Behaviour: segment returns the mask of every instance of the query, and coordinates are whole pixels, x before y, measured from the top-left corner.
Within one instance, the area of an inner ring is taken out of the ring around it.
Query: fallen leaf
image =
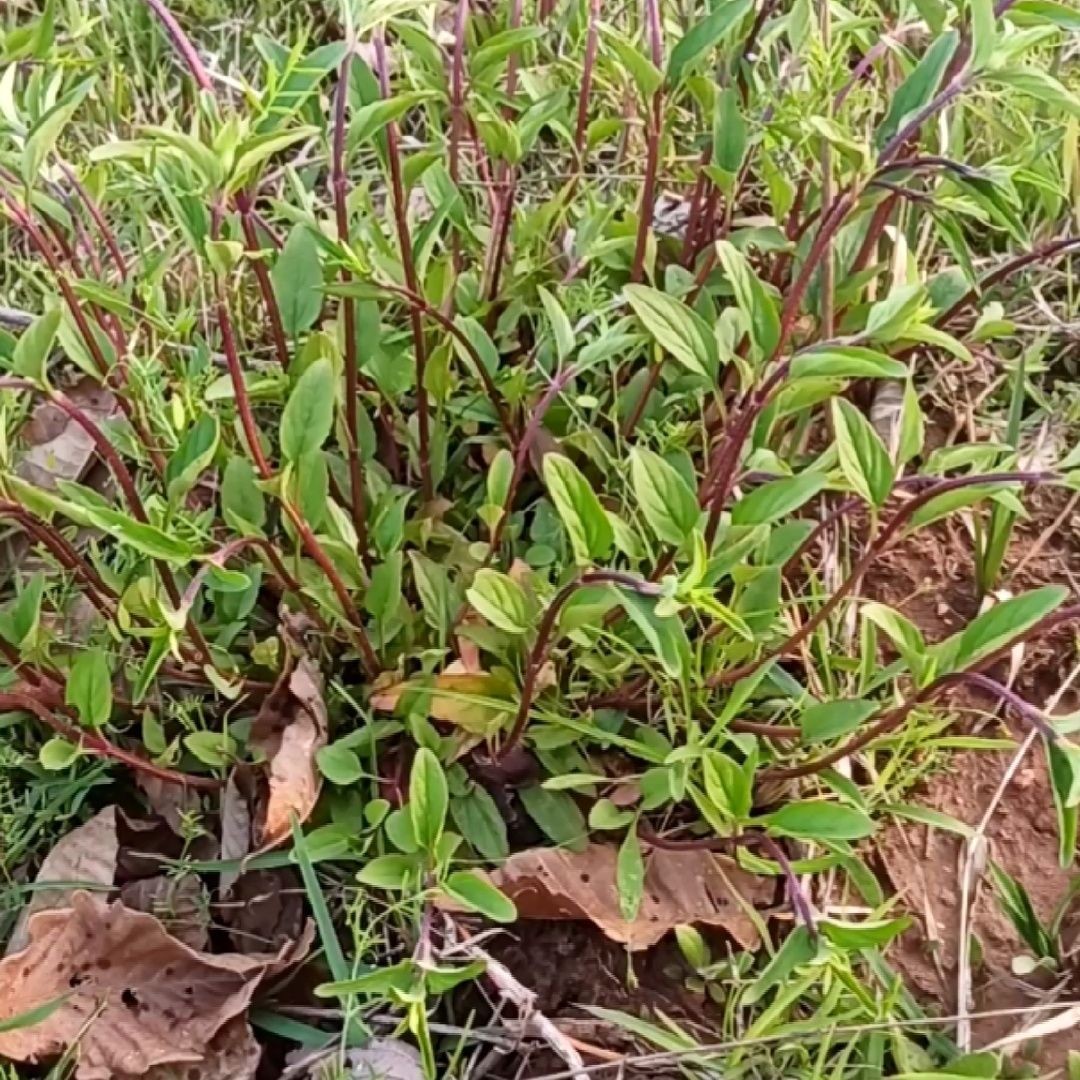
[[[750,949],[758,943],[757,928],[745,909],[772,903],[775,883],[743,872],[731,859],[705,851],[674,851],[655,848],[647,854],[644,888],[639,913],[632,921],[622,917],[616,881],[616,848],[593,843],[579,853],[555,848],[532,849],[513,854],[503,866],[489,875],[490,881],[515,903],[520,918],[588,920],[597,925],[609,938],[637,951],[650,947],[677,925],[698,923],[723,928],[743,949]]]
[[[347,1070],[345,1074],[349,1080],[423,1080],[424,1075],[419,1052],[415,1047],[398,1039],[388,1038],[375,1038],[363,1047],[350,1051],[347,1056]]]
[[[120,892],[120,899],[127,908],[154,916],[172,937],[193,949],[204,950],[209,942],[209,897],[201,880],[195,874],[183,874],[174,878],[161,875],[130,882],[124,885]]]
[[[28,924],[31,917],[38,912],[65,906],[74,892],[89,885],[112,886],[116,872],[119,846],[117,831],[116,806],[110,806],[60,839],[43,861],[35,881],[38,885],[50,882],[64,883],[57,888],[35,891],[21,913],[9,940],[5,954],[9,956],[25,948],[29,941]]]
[[[221,920],[229,929],[233,945],[240,953],[254,953],[277,949],[302,937],[305,924],[303,888],[297,874],[289,868],[251,870],[240,875],[226,897],[214,907]]]
[[[156,1066],[141,1075],[139,1080],[207,1080],[255,1080],[261,1056],[261,1048],[257,1042],[250,1026],[244,1018],[238,1017],[225,1024],[215,1036],[196,1066],[188,1064],[167,1064]]]
[[[57,1057],[78,1041],[79,1051],[76,1075],[80,1080],[109,1080],[119,1074],[140,1076],[156,1065],[200,1061],[217,1032],[246,1009],[258,981],[270,968],[264,959],[234,955],[212,955],[193,950],[169,935],[156,918],[84,892],[75,892],[68,908],[39,912],[30,920],[28,948],[0,962],[0,1021],[63,997],[63,1004],[45,1020],[32,1027],[0,1034],[0,1055],[19,1062],[35,1063]]]
[[[136,782],[145,794],[148,805],[153,812],[165,820],[171,829],[179,835],[183,835],[183,817],[188,814],[196,813],[200,806],[199,793],[194,789],[174,783],[168,783],[154,776],[139,772],[135,776]]]
[[[459,727],[473,735],[489,738],[500,730],[514,710],[514,704],[509,698],[513,691],[508,679],[501,674],[467,671],[460,662],[454,662],[432,680],[405,680],[379,690],[371,699],[371,707],[379,711],[393,712],[405,691],[415,690],[428,698],[428,714],[433,719]]]
[[[264,813],[258,825],[256,847],[260,851],[277,845],[289,836],[293,815],[301,822],[305,821],[315,807],[321,787],[321,775],[316,763],[316,754],[327,742],[327,716],[321,675],[311,657],[300,656],[283,686],[278,686],[267,698],[251,726],[250,747],[263,753],[266,760],[268,791]]]
[[[243,860],[251,851],[251,814],[247,790],[251,787],[250,770],[236,769],[230,775],[222,796],[220,812],[220,856],[223,861]],[[219,889],[223,895],[228,893],[241,873],[240,869],[228,869],[220,872]]]

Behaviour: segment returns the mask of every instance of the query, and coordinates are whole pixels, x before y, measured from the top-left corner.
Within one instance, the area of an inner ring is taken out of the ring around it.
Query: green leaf
[[[818,922],[819,929],[829,941],[844,951],[853,951],[885,945],[908,929],[912,921],[910,916],[903,916],[886,920],[868,920],[864,922],[851,922],[832,919],[823,919]]]
[[[645,637],[665,671],[673,678],[679,678],[686,672],[690,655],[690,647],[682,621],[675,615],[661,617],[656,614],[657,600],[624,589],[621,593],[621,600],[626,613]]]
[[[335,41],[315,48],[306,57],[290,56],[283,70],[276,71],[273,83],[258,104],[258,111],[261,116],[254,128],[256,135],[264,135],[280,127],[297,114],[327,74],[341,63],[349,46],[345,41]]]
[[[705,793],[719,811],[736,822],[745,820],[751,812],[753,799],[753,778],[756,765],[755,755],[752,755],[746,766],[741,766],[725,754],[713,749],[708,749],[703,752],[702,765]]]
[[[1068,595],[1067,587],[1056,585],[1047,585],[1032,591],[995,604],[972,621],[963,631],[938,646],[946,656],[952,654],[948,670],[964,670],[1027,632],[1063,603]],[[952,652],[951,642],[955,642],[955,653]]]
[[[255,135],[243,142],[236,150],[234,163],[226,188],[231,194],[257,179],[256,173],[260,167],[274,155],[303,140],[308,139],[317,133],[316,129],[310,126],[296,126],[283,131],[273,131]]]
[[[806,840],[857,840],[871,835],[874,831],[874,825],[870,818],[860,810],[845,804],[816,800],[807,800],[788,803],[764,819],[770,831]]]
[[[768,482],[751,491],[736,503],[732,511],[732,525],[750,525],[767,524],[784,518],[800,507],[825,487],[828,478],[823,473],[807,471],[797,475]]]
[[[231,764],[240,749],[236,740],[226,732],[207,730],[189,732],[183,739],[184,747],[202,763],[214,768],[224,768]]]
[[[45,769],[51,771],[62,771],[68,769],[82,754],[80,747],[59,736],[54,736],[48,740],[39,748],[38,757],[39,764]]]
[[[716,251],[723,270],[733,290],[737,306],[746,318],[750,327],[750,335],[761,357],[766,358],[771,357],[779,340],[780,328],[779,312],[774,298],[754,272],[746,258],[729,240],[716,241]]]
[[[895,288],[886,298],[873,304],[868,313],[864,334],[872,340],[883,343],[889,343],[924,329],[921,318],[926,300],[926,290],[922,283]]]
[[[415,836],[419,845],[428,852],[434,851],[443,832],[448,808],[448,791],[446,778],[439,760],[428,747],[420,747],[417,751],[410,773],[409,794],[409,809]]]
[[[413,569],[417,589],[426,621],[439,635],[440,641],[445,640],[456,615],[456,607],[447,568],[442,563],[437,563],[416,551],[410,551],[409,556]]]
[[[972,70],[981,70],[992,57],[997,41],[997,29],[993,0],[970,0],[971,37],[972,41],[970,62]]]
[[[681,545],[690,537],[701,515],[696,495],[679,472],[659,455],[649,450],[635,448],[631,455],[631,476],[635,499],[649,525],[660,540],[673,545]]]
[[[243,534],[262,531],[266,518],[265,497],[258,485],[254,467],[246,457],[233,456],[227,463],[223,474],[220,491],[222,514],[228,524]]]
[[[514,469],[514,456],[507,448],[503,448],[498,451],[488,467],[486,482],[487,500],[489,505],[500,508],[504,506],[509,495]]]
[[[61,134],[93,87],[94,81],[91,77],[78,84],[40,117],[31,129],[23,147],[22,162],[22,177],[28,187],[33,186],[46,159],[55,146]]]
[[[883,354],[870,349],[853,346],[827,346],[800,353],[791,360],[790,374],[792,378],[876,378],[907,379],[910,373],[906,365]]]
[[[753,5],[751,0],[719,0],[705,17],[694,24],[672,49],[667,68],[667,78],[672,85],[677,85],[689,68],[709,50],[713,48],[733,26],[747,14]]]
[[[517,918],[517,910],[513,902],[487,880],[472,871],[457,871],[449,875],[441,884],[443,890],[453,899],[470,911],[476,912],[495,922],[507,924],[515,922]]]
[[[883,506],[892,489],[894,478],[893,468],[887,449],[870,423],[857,408],[844,398],[837,398],[832,401],[832,416],[841,471],[854,490],[876,508]]]
[[[856,699],[841,699],[815,703],[801,712],[799,720],[804,744],[833,740],[854,730],[878,710],[878,706],[873,702]]]
[[[568,457],[550,452],[543,458],[543,474],[546,487],[570,539],[576,562],[580,565],[587,565],[591,562],[601,560],[610,552],[614,539],[613,529],[593,487]]]
[[[652,97],[663,84],[664,78],[663,73],[637,48],[608,26],[601,26],[605,41],[614,51],[618,58],[620,68],[629,75],[642,97],[647,99]]]
[[[1012,21],[1019,23],[1049,24],[1074,32],[1080,31],[1080,10],[1070,4],[1060,3],[1055,0],[1017,0],[1016,4],[1007,12],[1007,17]]]
[[[394,853],[376,857],[367,863],[356,875],[356,880],[362,884],[389,891],[402,890],[415,881],[418,875],[419,865],[417,858],[411,855]]]
[[[106,723],[111,716],[113,700],[111,675],[106,654],[99,649],[87,649],[79,654],[71,667],[65,693],[65,702],[75,708],[82,723],[87,726],[97,728]]]
[[[469,56],[469,67],[471,78],[475,80],[494,72],[503,60],[532,42],[543,38],[547,32],[545,27],[534,26],[508,29],[492,35]]]
[[[451,798],[450,805],[450,815],[457,829],[483,858],[493,861],[498,861],[506,858],[509,852],[506,823],[491,795],[481,785],[474,785],[465,795]]]
[[[658,345],[688,370],[711,382],[715,379],[719,364],[719,353],[715,335],[707,324],[690,308],[673,297],[648,286],[635,284],[625,286],[624,292],[632,310]]]
[[[395,614],[400,610],[402,599],[402,576],[404,557],[399,549],[389,554],[372,568],[370,585],[364,598],[365,608],[382,628],[386,628]]]
[[[280,311],[283,328],[288,335],[295,337],[312,326],[319,316],[323,301],[322,291],[323,275],[318,245],[309,228],[297,223],[292,229],[269,274]]]
[[[1080,97],[1073,93],[1057,79],[1044,70],[1032,67],[995,69],[984,73],[986,81],[1011,87],[1070,116],[1080,117]]]
[[[282,453],[286,460],[296,462],[303,454],[319,450],[330,434],[333,424],[335,389],[334,373],[329,359],[321,358],[310,365],[301,375],[291,393],[281,416],[280,435]]]
[[[35,1026],[44,1022],[67,1001],[69,995],[63,995],[52,1000],[0,1021],[0,1034],[6,1033]]]
[[[772,987],[785,983],[797,968],[814,960],[817,955],[818,947],[805,926],[800,925],[794,928],[753,984],[745,991],[740,1000],[744,1006],[751,1006],[759,1002]]]
[[[30,642],[38,629],[45,583],[45,576],[41,573],[36,573],[17,590],[15,597],[0,613],[0,634],[12,645],[18,648]]]
[[[957,31],[951,30],[936,39],[907,78],[892,95],[889,108],[875,135],[875,144],[880,149],[896,135],[906,120],[930,102],[936,93],[947,68],[956,50],[959,40]]]
[[[714,113],[712,159],[716,167],[731,175],[738,173],[745,156],[747,141],[747,126],[742,110],[741,96],[735,87],[727,87],[717,92]],[[736,5],[729,2],[728,7]]]
[[[389,124],[399,119],[412,108],[433,96],[430,91],[405,91],[396,93],[393,97],[372,102],[362,106],[354,111],[349,127],[348,142],[349,148],[355,148],[375,136]]]
[[[538,292],[556,344],[557,357],[561,361],[565,360],[575,348],[576,340],[573,327],[564,309],[555,297],[546,289],[540,286]]]
[[[492,625],[511,634],[525,634],[530,628],[530,607],[525,592],[518,583],[507,575],[489,568],[481,568],[476,574],[471,587],[466,594],[472,607]]]
[[[638,916],[644,890],[645,874],[645,864],[635,828],[631,826],[627,831],[618,851],[616,869],[616,880],[620,912],[624,920],[633,921]]]
[[[315,987],[315,995],[320,998],[341,997],[357,994],[364,994],[385,997],[391,993],[404,994],[408,993],[416,980],[416,967],[412,960],[405,960],[393,965],[375,968],[353,978],[321,984]]]
[[[25,329],[16,344],[12,358],[12,370],[14,374],[31,380],[38,385],[45,384],[47,363],[61,323],[62,311],[58,306],[40,316]]]
[[[188,430],[176,451],[170,456],[165,475],[169,500],[174,503],[187,494],[205,469],[209,466],[217,450],[219,439],[219,426],[216,416],[204,413]]]
[[[348,745],[341,741],[320,748],[316,755],[316,762],[321,773],[334,784],[343,786],[357,783],[363,776],[363,769],[357,753]]]
[[[549,791],[537,784],[520,790],[518,795],[527,813],[546,836],[556,844],[578,851],[584,850],[588,839],[588,832],[585,820],[574,799],[567,792]]]

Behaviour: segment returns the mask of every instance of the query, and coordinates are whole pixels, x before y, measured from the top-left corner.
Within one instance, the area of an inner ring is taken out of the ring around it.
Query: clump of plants
[[[174,871],[232,874],[288,863],[301,871],[327,972],[321,992],[343,1004],[343,1022],[267,1027],[284,1039],[363,1047],[372,1015],[391,1007],[419,1046],[426,1075],[451,1075],[453,1052],[428,1023],[438,997],[488,970],[483,954],[452,951],[454,919],[516,920],[514,860],[537,849],[610,867],[625,935],[640,921],[650,863],[665,853],[724,853],[734,873],[772,886],[792,920],[754,929],[770,955],[715,960],[701,935],[684,925],[679,939],[702,984],[769,1033],[788,1023],[919,1019],[879,956],[904,928],[858,848],[901,791],[875,781],[889,757],[933,748],[950,690],[971,686],[1041,733],[1053,768],[1063,863],[1073,860],[1080,774],[1072,744],[1004,681],[1002,664],[1019,643],[1075,618],[1064,588],[1047,586],[990,604],[957,634],[932,642],[902,613],[874,599],[874,570],[886,549],[954,514],[979,536],[977,581],[990,596],[1027,489],[1074,483],[1074,454],[1033,468],[1024,453],[1024,347],[1000,307],[1080,246],[1060,228],[1070,183],[1045,147],[1074,140],[1080,100],[1040,62],[1076,16],[1051,0],[901,5],[893,22],[855,6],[737,0],[682,12],[650,0],[612,15],[596,4],[344,3],[333,37],[283,42],[252,33],[242,73],[221,74],[160,0],[146,3],[184,83],[169,101],[121,102],[87,63],[96,27],[84,11],[61,36],[54,4],[2,36],[0,193],[9,302],[29,314],[0,337],[0,507],[14,552],[0,625],[5,762],[72,805],[182,797],[184,845]],[[1020,368],[1007,438],[928,451],[920,386],[941,364],[967,364],[989,351]],[[899,1070],[955,1053],[946,1042],[867,1032],[821,1052]],[[976,142],[967,129],[1000,100],[1039,102],[1044,127],[1031,147]],[[47,834],[23,829],[8,854],[17,866]],[[208,860],[192,862],[196,835],[221,841]],[[832,914],[842,895],[866,917]]]

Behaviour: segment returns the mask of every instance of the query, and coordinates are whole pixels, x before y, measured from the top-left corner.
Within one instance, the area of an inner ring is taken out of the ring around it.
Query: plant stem
[[[574,144],[575,150],[576,166],[579,172],[584,172],[588,119],[588,110],[598,46],[599,21],[601,12],[601,0],[588,0],[588,24],[580,90],[579,94]]]
[[[633,283],[639,283],[643,276],[648,237],[651,231],[654,211],[655,193],[663,119],[664,94],[662,84],[655,92],[646,114],[646,157],[645,172],[640,203],[635,247],[629,280]],[[663,70],[663,45],[659,0],[644,0],[653,65]]]
[[[161,0],[144,0],[147,5],[162,24],[174,47],[179,52],[191,74],[195,79],[201,90],[212,93],[213,89],[209,73],[202,63],[190,40],[184,32],[175,18]]]
[[[83,747],[94,754],[118,761],[146,775],[154,777],[164,782],[202,790],[218,790],[222,784],[213,778],[193,776],[160,766],[137,754],[122,749],[98,733],[79,728],[59,717],[29,693],[15,692],[1,692],[0,697],[0,710],[29,712],[45,725],[70,742]]]
[[[658,596],[661,591],[660,586],[619,571],[603,570],[589,572],[563,586],[550,602],[544,612],[537,632],[537,636],[528,658],[518,711],[513,725],[506,739],[493,757],[497,761],[504,759],[519,742],[526,728],[540,670],[546,661],[558,615],[564,605],[578,589],[594,584],[608,583],[615,584],[644,596]]]
[[[358,550],[362,559],[366,558],[368,538],[364,465],[360,456],[358,441],[359,364],[357,352],[355,306],[354,299],[344,294],[341,298],[345,342],[344,347],[346,453],[350,484],[350,502]],[[340,244],[347,244],[349,235],[347,199],[348,185],[345,162],[348,86],[353,54],[351,47],[343,59],[335,95],[331,172],[337,234]],[[343,266],[340,272],[341,282],[352,281],[351,272]]]
[[[271,335],[278,361],[284,370],[288,370],[290,359],[289,351],[285,336],[281,312],[268,268],[264,260],[259,257],[260,248],[251,195],[246,192],[237,192],[234,201],[239,214],[247,252],[270,325]]]
[[[865,573],[871,568],[906,522],[922,507],[938,496],[968,487],[991,484],[1008,483],[1028,484],[1050,481],[1056,474],[1036,472],[1007,472],[995,474],[980,474],[946,479],[935,484],[908,500],[883,527],[847,577],[833,592],[828,599],[793,635],[758,659],[709,676],[705,683],[710,687],[728,685],[755,672],[764,664],[789,654],[812,635],[816,630],[835,610],[842,600],[854,590]]]
[[[426,365],[426,345],[420,312],[412,306],[410,315],[415,361],[415,375],[417,410],[418,453],[422,501],[429,503],[434,495],[430,456],[430,421],[428,395],[425,383]],[[400,256],[406,286],[416,297],[421,294],[416,275],[407,211],[406,193],[403,184],[398,124],[390,120],[385,129],[392,193],[392,203]],[[384,31],[380,25],[374,33],[374,44],[382,99],[390,100],[389,66],[386,53]]]

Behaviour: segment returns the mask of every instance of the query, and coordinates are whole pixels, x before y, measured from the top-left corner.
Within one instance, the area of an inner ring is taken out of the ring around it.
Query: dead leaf
[[[514,691],[507,678],[500,674],[468,671],[462,662],[454,662],[432,680],[405,680],[379,690],[371,699],[371,707],[379,711],[394,712],[404,692],[414,690],[427,696],[429,715],[432,719],[459,727],[473,735],[488,738],[501,729],[515,706],[509,698]]]
[[[247,790],[252,786],[250,770],[236,769],[230,775],[222,796],[220,812],[220,854],[223,861],[243,860],[251,851],[251,814]],[[221,870],[219,885],[220,892],[225,896],[243,871],[237,870]]]
[[[775,883],[749,875],[728,858],[705,851],[676,851],[655,848],[646,855],[646,874],[640,912],[635,920],[628,921],[621,916],[616,879],[616,848],[595,843],[579,853],[553,848],[533,849],[513,854],[502,867],[490,874],[490,881],[515,903],[522,919],[572,919],[593,921],[610,939],[626,945],[632,952],[650,947],[678,924],[695,923],[723,928],[744,950],[758,944],[758,930],[744,908],[772,903]]]
[[[198,812],[200,805],[200,797],[198,792],[191,788],[173,783],[167,783],[156,777],[139,771],[135,776],[136,782],[146,796],[147,802],[151,810],[166,821],[170,828],[179,835],[183,835],[182,816]]]
[[[168,1064],[156,1066],[141,1075],[138,1080],[206,1080],[255,1080],[261,1056],[261,1048],[257,1042],[250,1026],[244,1018],[238,1017],[224,1025],[214,1037],[207,1050],[196,1066],[185,1064]]]
[[[28,924],[31,916],[38,912],[65,906],[74,891],[92,884],[109,887],[113,885],[117,867],[119,844],[117,833],[116,806],[110,806],[60,839],[42,862],[34,883],[60,882],[65,884],[55,889],[35,891],[21,913],[9,940],[5,954],[9,956],[25,948],[29,941]]]
[[[124,884],[120,892],[121,901],[130,909],[155,916],[169,934],[192,949],[201,950],[206,948],[209,940],[209,897],[201,880],[195,874],[183,874],[174,878],[161,875]]]
[[[300,656],[283,686],[277,687],[266,699],[252,726],[249,745],[264,754],[267,764],[268,793],[264,815],[258,826],[256,848],[262,850],[275,846],[288,837],[293,816],[303,823],[314,809],[321,787],[321,775],[315,763],[316,754],[327,742],[327,716],[321,675],[314,661],[308,656]]]
[[[95,448],[91,436],[56,405],[43,401],[34,410],[21,433],[28,447],[16,465],[16,473],[23,479],[39,487],[53,490],[60,481],[79,481],[95,459]],[[89,376],[82,376],[64,393],[98,425],[109,419],[118,410],[114,395]]]
[[[363,1047],[350,1051],[347,1057],[347,1077],[351,1080],[423,1080],[424,1075],[419,1051],[411,1045],[400,1040],[391,1038],[375,1038]]]
[[[0,962],[0,1021],[64,997],[63,1004],[45,1020],[33,1027],[0,1033],[0,1054],[19,1062],[38,1062],[56,1057],[78,1041],[79,1055],[76,1076],[81,1080],[108,1080],[118,1074],[140,1076],[156,1065],[200,1061],[215,1035],[227,1022],[243,1013],[260,978],[269,969],[264,960],[236,955],[211,955],[193,950],[169,935],[154,917],[82,892],[74,893],[69,908],[40,912],[29,923],[30,944],[26,949]]]
[[[289,868],[246,871],[238,878],[226,898],[216,906],[222,922],[229,928],[233,945],[240,953],[256,953],[279,948],[302,937],[305,925],[304,892],[297,874]]]

